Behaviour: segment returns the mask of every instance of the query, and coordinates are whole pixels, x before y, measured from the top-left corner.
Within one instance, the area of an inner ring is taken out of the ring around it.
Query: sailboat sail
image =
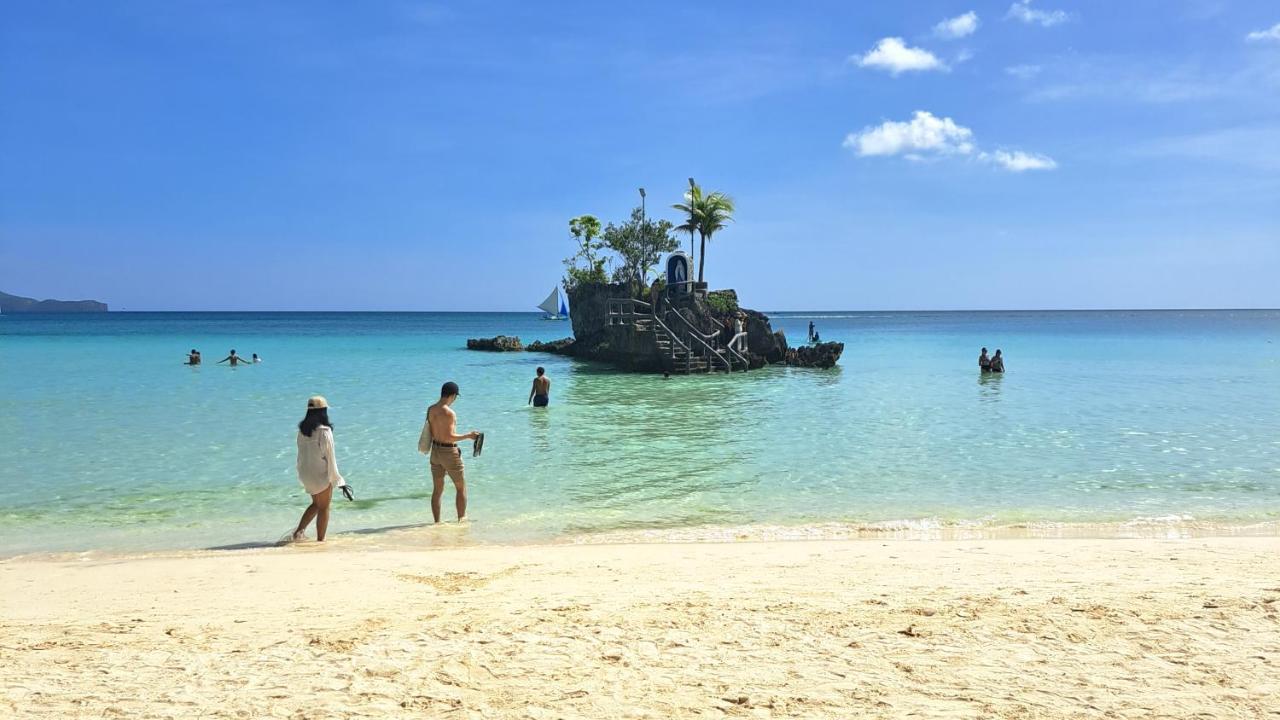
[[[555,315],[560,305],[560,298],[559,289],[557,286],[546,299],[541,303],[537,307],[550,315]]]
[[[560,304],[560,315],[568,317],[568,312],[567,307],[563,299],[561,299]]]

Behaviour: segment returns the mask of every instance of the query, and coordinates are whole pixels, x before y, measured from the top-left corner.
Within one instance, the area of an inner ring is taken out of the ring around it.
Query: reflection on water
[[[747,441],[749,424],[743,421],[750,405],[750,385],[743,376],[678,376],[667,379],[654,375],[620,375],[589,372],[575,378],[563,394],[563,402],[572,408],[574,422],[566,427],[567,443],[575,450],[565,459],[569,481],[564,491],[577,512],[566,520],[566,531],[575,533],[634,524],[660,526],[706,522],[721,516],[724,506],[706,501],[705,497],[732,491],[743,480],[726,481],[725,467],[736,464],[749,467],[755,462],[756,444]]]
[[[549,455],[552,449],[551,430],[554,410],[550,406],[542,408],[527,407],[527,413],[529,421],[529,435],[535,457]]]
[[[979,372],[979,400],[983,402],[994,402],[999,400],[1001,384],[1005,373]]]

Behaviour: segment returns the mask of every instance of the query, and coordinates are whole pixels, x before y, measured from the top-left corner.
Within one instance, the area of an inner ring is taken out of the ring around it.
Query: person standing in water
[[[262,360],[255,352],[252,355],[251,361],[254,365],[262,362]]]
[[[1004,362],[1001,349],[997,349],[991,359],[990,370],[996,373],[1002,373],[1005,371]]]
[[[231,349],[228,356],[222,360],[218,361],[219,364],[229,361],[231,367],[234,367],[242,363],[247,364],[250,362],[239,356],[238,356],[235,349]]]
[[[981,350],[978,360],[980,371],[985,372],[989,372],[991,369],[991,360],[988,356],[988,350],[984,346]]]
[[[420,435],[418,447],[419,452],[429,455],[433,485],[431,506],[434,522],[438,524],[441,519],[441,504],[444,487],[444,479],[447,474],[455,485],[455,504],[458,520],[465,520],[467,505],[464,466],[458,442],[476,439],[481,434],[474,430],[462,435],[456,433],[457,416],[451,406],[461,394],[456,382],[450,381],[443,384],[439,401],[429,407],[425,424]]]
[[[332,427],[328,414],[328,406],[326,398],[316,395],[308,399],[306,415],[300,423],[297,438],[297,470],[299,481],[312,499],[311,504],[306,508],[292,537],[295,541],[302,539],[309,524],[315,519],[317,541],[324,541],[327,532],[333,489],[345,487],[346,483],[337,467]]]
[[[531,391],[528,402],[535,407],[547,407],[549,403],[549,392],[551,384],[550,380],[545,374],[545,370],[542,366],[536,368],[536,376],[532,383]]]
[[[185,364],[194,366],[195,365],[200,365],[202,359],[199,351],[193,348],[190,352],[186,363]]]
[[[813,342],[815,335],[815,324],[811,319],[808,324],[808,338],[809,342]]]

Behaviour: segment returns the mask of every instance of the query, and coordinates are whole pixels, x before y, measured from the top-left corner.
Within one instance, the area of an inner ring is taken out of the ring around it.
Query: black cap
[[[445,382],[441,389],[441,397],[447,397],[449,396],[460,395],[458,384],[452,381]]]

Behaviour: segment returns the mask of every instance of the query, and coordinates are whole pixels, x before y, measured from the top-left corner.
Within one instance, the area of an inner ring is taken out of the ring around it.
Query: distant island
[[[39,313],[89,313],[108,312],[108,304],[92,300],[84,300],[70,301],[49,299],[43,300],[7,294],[0,291],[0,314]]]

